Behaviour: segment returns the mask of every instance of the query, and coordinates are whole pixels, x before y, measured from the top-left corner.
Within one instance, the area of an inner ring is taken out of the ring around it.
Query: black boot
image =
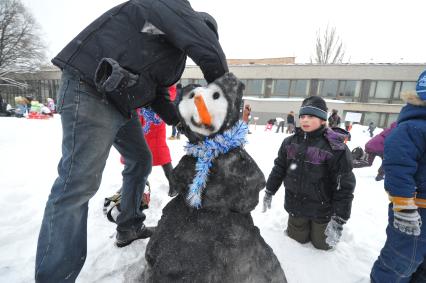
[[[163,170],[166,177],[169,182],[170,182],[170,176],[172,175],[173,167],[170,161],[169,163],[162,165]]]
[[[376,181],[380,181],[384,179],[384,175],[382,175],[378,174],[375,178]]]
[[[139,229],[135,230],[127,231],[118,231],[117,229],[116,242],[116,246],[121,248],[126,246],[130,244],[134,241],[138,239],[143,239],[151,237],[155,230],[155,227],[146,227],[143,223],[142,225]]]
[[[177,191],[173,190],[171,185],[170,183],[170,179],[172,175],[173,169],[172,165],[169,161],[169,163],[162,165],[163,170],[167,179],[168,179],[169,183],[169,190],[168,195],[171,197],[173,197],[177,195],[178,193]]]

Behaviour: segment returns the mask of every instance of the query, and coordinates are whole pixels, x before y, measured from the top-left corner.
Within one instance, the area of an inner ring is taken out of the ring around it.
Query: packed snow
[[[56,168],[61,155],[61,129],[60,116],[56,115],[52,120],[33,120],[22,118],[0,118],[0,205],[1,209],[0,226],[0,282],[33,282],[33,275],[37,240],[44,209],[52,184],[57,175]],[[374,180],[381,162],[378,156],[370,168],[354,169],[357,180],[351,218],[345,226],[341,241],[336,248],[329,251],[316,250],[310,243],[300,244],[285,235],[288,216],[283,207],[284,191],[282,186],[272,200],[272,210],[262,213],[263,190],[259,195],[259,204],[252,213],[254,220],[266,242],[273,248],[290,283],[308,283],[312,282],[329,283],[369,283],[369,273],[386,239],[387,211],[388,199],[383,187],[383,181],[378,182]],[[103,198],[110,196],[120,188],[122,167],[117,150],[112,149],[103,175],[102,182],[98,192],[90,201],[88,221],[88,253],[86,262],[76,282],[137,282],[144,268],[144,259],[145,249],[148,239],[136,241],[129,246],[121,249],[114,246],[115,234],[115,225],[109,222],[103,213]],[[251,132],[248,136],[247,152],[253,157],[267,178],[282,141],[288,135],[271,131],[264,131],[264,126],[251,126]],[[144,211],[147,215],[146,225],[155,226],[161,216],[162,209],[171,199],[167,196],[168,184],[161,167],[154,167],[149,179],[152,188],[150,208]],[[351,131],[352,141],[347,143],[350,149],[359,146],[363,146],[370,139],[367,127],[355,125]],[[183,136],[182,140],[167,140],[175,167],[184,153],[183,148],[187,140]],[[379,133],[382,129],[376,129],[375,134]],[[172,128],[167,127],[168,135]]]

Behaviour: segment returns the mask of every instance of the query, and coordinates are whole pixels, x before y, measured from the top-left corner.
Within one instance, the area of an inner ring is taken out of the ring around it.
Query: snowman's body
[[[174,170],[171,185],[180,194],[170,201],[163,210],[163,214],[156,231],[151,238],[146,249],[147,266],[144,273],[144,282],[286,282],[285,276],[278,261],[271,248],[265,242],[253,222],[250,212],[258,205],[259,191],[265,187],[265,177],[255,162],[242,147],[236,147],[212,160],[205,186],[202,190],[201,199],[201,208],[195,208],[189,197],[188,189],[193,184],[198,158],[188,155],[184,156]],[[209,85],[207,88],[195,89],[186,94],[179,106],[179,113],[184,123],[187,135],[192,143],[202,143],[206,137],[214,137],[238,125],[238,114],[242,93],[242,85],[231,73],[221,80]],[[203,96],[201,105],[190,101],[196,100],[197,93]],[[196,104],[195,110],[190,106]],[[207,115],[201,111],[208,111]]]

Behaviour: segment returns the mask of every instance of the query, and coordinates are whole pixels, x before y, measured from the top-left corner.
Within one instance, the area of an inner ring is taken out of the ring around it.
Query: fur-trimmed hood
[[[409,90],[411,91],[405,91],[401,92],[401,99],[407,103],[412,105],[419,106],[426,106],[426,101],[420,99],[420,98],[414,90]]]

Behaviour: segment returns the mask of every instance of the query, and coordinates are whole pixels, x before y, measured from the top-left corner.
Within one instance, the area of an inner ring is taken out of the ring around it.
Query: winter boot
[[[380,181],[384,179],[384,175],[378,174],[375,178],[376,181]]]
[[[162,165],[163,170],[167,179],[168,179],[169,183],[169,189],[168,196],[173,197],[177,195],[178,193],[178,192],[174,190],[170,184],[170,179],[172,174],[173,168],[171,163],[169,161],[169,163]]]
[[[117,231],[116,240],[116,246],[120,248],[126,246],[130,244],[134,241],[138,239],[143,239],[151,237],[155,230],[155,227],[146,227],[143,223],[142,225],[139,229],[135,230],[127,231]]]

